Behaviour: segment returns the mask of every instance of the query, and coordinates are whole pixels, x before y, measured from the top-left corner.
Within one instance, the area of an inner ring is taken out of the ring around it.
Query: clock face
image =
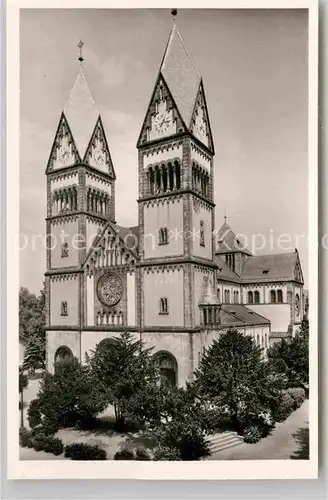
[[[154,128],[156,133],[160,135],[162,135],[167,132],[168,129],[170,125],[170,116],[167,112],[165,113],[158,113],[154,120]]]
[[[117,304],[121,300],[123,293],[123,285],[121,279],[119,275],[115,273],[107,273],[100,278],[97,285],[97,294],[100,301],[105,305],[109,306],[113,306]]]
[[[61,163],[66,164],[68,163],[70,158],[70,154],[69,152],[66,148],[62,147],[58,150],[58,158]]]
[[[194,126],[195,134],[200,140],[204,141],[204,140],[206,137],[206,127],[205,120],[199,115],[197,115],[195,122],[195,128]]]

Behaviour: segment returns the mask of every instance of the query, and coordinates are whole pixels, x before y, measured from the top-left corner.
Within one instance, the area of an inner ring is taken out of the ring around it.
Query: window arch
[[[170,353],[166,351],[162,351],[155,354],[154,357],[158,366],[160,371],[161,383],[163,385],[176,386],[178,381],[178,365],[175,357]]]
[[[255,304],[259,304],[260,302],[260,296],[259,291],[255,291],[254,294],[254,302]]]
[[[272,303],[276,303],[276,294],[275,290],[271,290],[270,293],[270,302]]]
[[[73,354],[71,350],[71,349],[66,346],[62,346],[57,349],[54,358],[55,371],[57,365],[57,368],[59,364],[68,364],[72,362],[74,358]]]
[[[111,348],[116,344],[116,340],[112,338],[105,338],[99,342],[96,346],[96,350],[100,349],[98,348],[102,348],[106,347]]]
[[[248,302],[249,304],[253,304],[253,292],[249,291],[248,294]]]
[[[277,290],[277,301],[278,303],[282,303],[283,301],[283,294],[281,289]]]

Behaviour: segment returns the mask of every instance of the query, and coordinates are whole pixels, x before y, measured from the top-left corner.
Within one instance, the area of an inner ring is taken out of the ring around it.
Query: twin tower
[[[47,318],[47,366],[52,371],[57,361],[74,356],[81,360],[101,342],[112,342],[124,330],[132,332],[148,347],[153,347],[163,372],[171,382],[180,385],[190,378],[200,359],[207,337],[216,331],[218,320],[218,307],[215,290],[216,266],[213,259],[214,239],[213,141],[202,80],[174,24],[172,29],[137,143],[139,171],[138,226],[127,228],[117,224],[115,210],[115,172],[103,124],[90,92],[81,66],[76,82],[61,117],[47,167],[47,234],[48,238],[46,284]]]

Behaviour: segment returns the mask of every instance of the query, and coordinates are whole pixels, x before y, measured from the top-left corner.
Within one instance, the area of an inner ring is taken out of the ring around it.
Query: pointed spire
[[[161,65],[160,70],[167,84],[180,113],[187,127],[189,128],[199,87],[201,81],[201,77],[190,55],[174,22],[165,51]]]
[[[80,155],[81,159],[83,159],[86,150],[97,121],[99,114],[89,88],[83,71],[82,64],[80,64],[79,71],[74,85],[64,109],[64,113],[70,128],[76,146]]]

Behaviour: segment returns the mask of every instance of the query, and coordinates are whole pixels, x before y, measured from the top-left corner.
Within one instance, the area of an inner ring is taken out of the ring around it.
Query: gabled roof
[[[252,255],[251,253],[236,236],[236,235],[226,221],[224,223],[218,232],[216,242],[217,243],[216,248],[216,254],[223,254],[227,253],[240,252],[244,253],[248,255]]]
[[[74,85],[64,109],[64,113],[70,128],[77,149],[81,158],[83,158],[89,143],[90,139],[95,127],[99,114],[89,88],[81,65]]]
[[[217,275],[218,279],[218,280],[222,280],[231,282],[239,284],[243,282],[242,281],[238,275],[229,267],[220,255],[214,255],[214,260],[218,267]]]
[[[241,278],[244,283],[280,281],[298,281],[303,282],[303,279],[301,271],[298,280],[295,274],[296,267],[300,265],[298,253],[299,252],[295,251],[291,253],[288,253],[265,255],[252,256],[248,258],[245,264]]]
[[[181,116],[188,129],[189,129],[198,91],[201,81],[201,77],[195,66],[187,49],[175,24],[173,25],[161,65],[160,70],[167,84]]]
[[[254,312],[250,309],[242,305],[238,304],[231,305],[227,304],[222,304],[220,312],[220,316],[221,326],[225,327],[240,326],[263,325],[269,325],[271,321]]]
[[[112,234],[116,235],[119,240],[121,245],[132,254],[136,261],[138,259],[139,237],[139,226],[125,227],[121,226],[109,221],[100,231],[93,241],[91,247],[88,252],[85,260],[83,266],[87,263],[89,259],[93,252],[97,250],[101,243],[106,231],[110,230]]]

